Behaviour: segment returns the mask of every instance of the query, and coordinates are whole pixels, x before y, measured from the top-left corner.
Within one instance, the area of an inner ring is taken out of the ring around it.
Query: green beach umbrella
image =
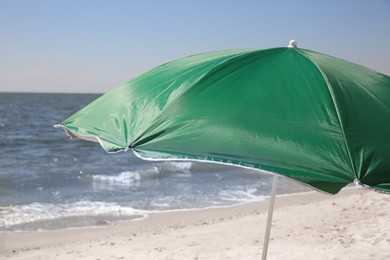
[[[295,40],[286,48],[228,50],[194,55],[165,64],[135,78],[107,93],[56,126],[64,129],[71,138],[78,138],[99,142],[107,152],[125,151],[131,149],[141,158],[165,160],[196,160],[222,163],[265,170],[297,180],[316,189],[333,194],[353,181],[371,189],[383,192],[390,192],[390,77],[359,65],[313,51],[296,48]],[[262,259],[266,259],[277,179],[274,177],[264,243]]]
[[[297,180],[319,190],[333,194],[348,184],[355,181],[366,187],[383,192],[390,192],[390,77],[359,65],[313,51],[291,47],[264,49],[247,49],[219,51],[195,55],[164,64],[123,84],[107,93],[56,126],[64,128],[70,137],[99,142],[107,152],[116,152],[131,149],[142,158],[169,160],[193,160],[210,161],[266,170]]]

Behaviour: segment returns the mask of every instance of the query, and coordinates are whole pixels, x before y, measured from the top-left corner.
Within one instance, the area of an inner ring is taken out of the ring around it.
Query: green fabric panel
[[[389,191],[390,183],[390,77],[358,65],[328,56],[313,52],[306,51],[306,55],[318,65],[328,79],[340,116],[356,174],[356,178],[366,185],[380,190]]]

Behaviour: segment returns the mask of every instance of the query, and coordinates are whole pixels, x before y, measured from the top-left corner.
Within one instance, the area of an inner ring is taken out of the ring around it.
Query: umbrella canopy
[[[107,152],[114,152],[130,149],[143,158],[156,159],[178,159],[211,161],[267,170],[289,177],[329,193],[336,193],[343,187],[356,180],[363,185],[379,191],[390,192],[390,77],[361,66],[310,50],[283,47],[268,49],[247,49],[220,51],[194,55],[165,64],[135,78],[107,93],[56,126],[64,128],[70,137],[99,142]]]

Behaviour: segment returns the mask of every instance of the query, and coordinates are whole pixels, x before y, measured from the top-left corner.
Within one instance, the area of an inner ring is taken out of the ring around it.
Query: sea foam
[[[98,188],[103,189],[113,187],[135,187],[139,186],[141,179],[146,179],[156,177],[161,173],[157,167],[153,167],[148,169],[135,171],[125,171],[118,174],[112,175],[96,175],[92,176],[94,188]]]
[[[25,205],[20,205],[7,207],[3,207],[0,212],[1,213],[0,224],[0,230],[13,230],[12,226],[18,226],[30,224],[36,222],[48,222],[60,219],[73,218],[77,221],[77,218],[89,217],[90,218],[94,217],[96,219],[100,217],[106,217],[106,219],[129,219],[142,218],[146,216],[145,211],[136,210],[130,207],[124,207],[116,203],[104,202],[82,201],[71,203],[58,204],[44,203],[33,203]],[[78,226],[76,222],[74,226]]]

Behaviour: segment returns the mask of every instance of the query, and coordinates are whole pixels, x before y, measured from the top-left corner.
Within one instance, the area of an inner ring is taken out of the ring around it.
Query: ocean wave
[[[0,230],[12,230],[12,227],[29,224],[36,222],[49,222],[55,220],[67,218],[98,217],[105,216],[108,218],[106,219],[114,218],[118,219],[123,218],[131,219],[138,218],[142,218],[146,216],[145,212],[128,207],[121,206],[116,203],[105,202],[79,201],[79,202],[59,204],[41,203],[33,203],[26,205],[20,205],[0,208]]]
[[[156,166],[150,168],[142,169],[138,169],[134,171],[125,171],[118,174],[110,175],[93,175],[92,178],[94,188],[101,189],[128,188],[135,188],[140,186],[141,181],[144,181],[157,178],[161,176],[161,174],[168,174],[173,173],[180,177],[190,177],[192,162],[164,162]]]
[[[225,190],[220,192],[220,199],[224,201],[235,202],[249,202],[263,200],[268,196],[258,194],[258,190],[255,188],[249,188],[251,189],[233,190]]]
[[[160,171],[171,172],[176,172],[189,173],[192,167],[192,162],[186,161],[165,161],[167,162],[163,162],[159,167]]]
[[[109,189],[113,187],[139,187],[141,179],[147,179],[157,177],[161,173],[157,167],[153,167],[151,168],[142,170],[132,171],[125,171],[115,175],[92,175],[94,189],[95,188],[104,189],[108,188]]]

